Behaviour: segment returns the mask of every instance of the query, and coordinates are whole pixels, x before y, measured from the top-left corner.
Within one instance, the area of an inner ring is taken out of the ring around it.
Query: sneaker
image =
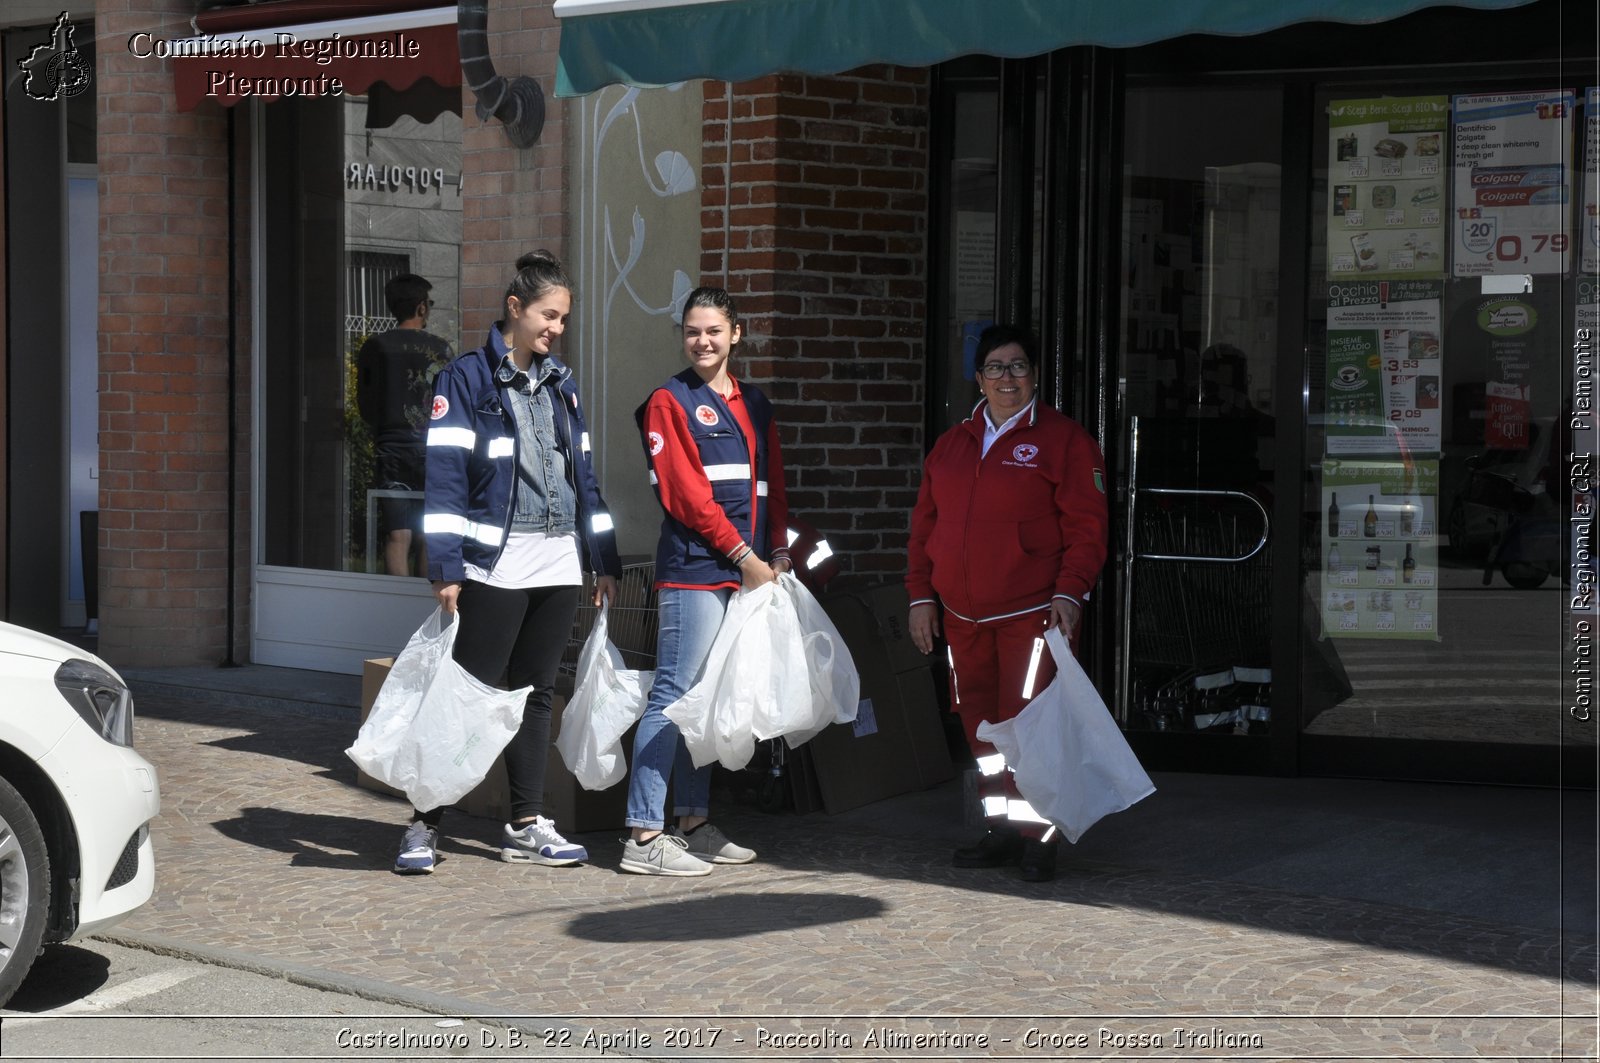
[[[443,857],[437,853],[438,835],[437,829],[429,826],[421,820],[416,820],[405,831],[393,869],[396,874],[429,874]]]
[[[689,853],[687,841],[681,837],[663,832],[648,842],[641,844],[629,838],[624,840],[620,867],[622,871],[639,874],[690,877],[708,875],[712,869],[710,864]]]
[[[685,841],[688,852],[703,861],[720,864],[743,864],[753,861],[757,855],[754,850],[740,846],[732,842],[712,823],[706,822],[691,832],[682,832],[674,828],[672,833]]]
[[[567,841],[556,829],[553,820],[537,815],[532,822],[515,829],[509,824],[504,825],[501,859],[506,862],[526,862],[549,866],[564,866],[586,861],[589,856],[585,847]]]

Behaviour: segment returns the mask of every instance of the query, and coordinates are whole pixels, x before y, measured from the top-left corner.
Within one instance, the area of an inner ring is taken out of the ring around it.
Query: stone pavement
[[[507,1058],[593,1058],[608,1037],[608,1054],[647,1058],[1330,1058],[1596,1058],[1595,795],[1364,782],[1159,775],[1157,794],[1065,848],[1058,881],[1030,886],[1006,872],[953,869],[947,854],[965,835],[954,785],[838,815],[770,815],[724,799],[716,817],[730,835],[762,852],[759,862],[688,881],[619,874],[619,832],[581,836],[594,862],[566,870],[503,864],[491,844],[500,824],[451,812],[444,821],[444,861],[434,876],[402,878],[388,872],[407,806],[358,788],[344,750],[354,735],[354,709],[295,714],[130,677],[138,697],[137,748],[160,769],[164,811],[154,826],[158,895],[108,936],[123,942],[267,972],[440,1014],[500,1017],[528,1040]]]

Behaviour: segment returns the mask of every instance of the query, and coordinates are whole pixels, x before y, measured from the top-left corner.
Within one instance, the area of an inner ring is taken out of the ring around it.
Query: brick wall
[[[215,664],[225,658],[227,563],[227,203],[226,118],[213,103],[188,114],[172,108],[172,76],[165,61],[132,57],[126,49],[108,46],[96,50],[97,133],[100,207],[100,650],[115,663],[131,665]],[[97,39],[117,43],[139,29],[174,38],[189,36],[193,0],[98,0],[95,14]]]
[[[732,86],[708,81],[705,88],[702,282],[728,287],[747,325],[736,371],[766,389],[779,410],[792,510],[823,530],[849,574],[896,578],[904,572],[904,549],[923,456],[929,94],[927,70],[876,66],[832,77],[781,75]]]
[[[549,0],[494,0],[489,9],[490,54],[498,74],[509,79],[522,75],[535,79],[546,94],[546,122],[537,144],[525,150],[512,146],[497,118],[481,123],[475,113],[475,96],[463,85],[463,132],[462,341],[464,350],[480,344],[490,324],[501,316],[503,297],[517,257],[542,246],[566,261],[567,219],[564,103],[552,97],[560,32]]]

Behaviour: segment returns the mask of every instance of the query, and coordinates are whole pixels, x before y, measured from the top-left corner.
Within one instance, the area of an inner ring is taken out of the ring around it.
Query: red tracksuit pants
[[[944,612],[944,633],[950,653],[951,704],[961,721],[969,745],[980,766],[979,794],[990,829],[1015,829],[1028,838],[1040,839],[1051,827],[1037,818],[1018,792],[1011,772],[1003,768],[994,747],[976,737],[979,722],[998,722],[1015,717],[1029,701],[1046,687],[1056,673],[1053,658],[1042,638],[1050,623],[1050,610],[1041,610],[1005,620],[974,623]]]

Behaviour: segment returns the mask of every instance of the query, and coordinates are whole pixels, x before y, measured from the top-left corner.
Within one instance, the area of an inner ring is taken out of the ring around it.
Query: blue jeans
[[[674,816],[707,816],[712,764],[696,769],[676,725],[662,712],[695,685],[733,593],[732,589],[694,590],[663,588],[658,591],[659,621],[655,676],[646,708],[636,730],[625,824],[629,827],[660,829],[664,828],[667,779],[670,770],[675,801]]]

